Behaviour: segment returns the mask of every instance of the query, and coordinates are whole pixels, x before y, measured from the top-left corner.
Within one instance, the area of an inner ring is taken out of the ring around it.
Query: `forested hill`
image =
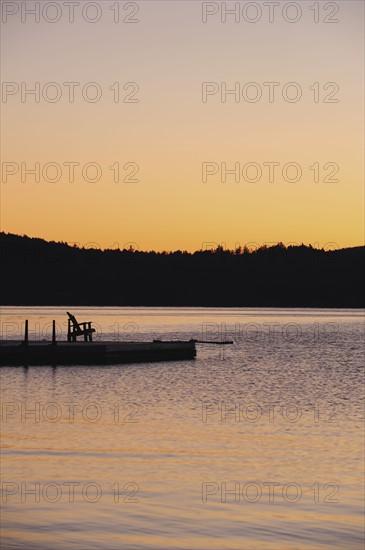
[[[135,250],[106,250],[79,248],[63,243],[49,242],[36,238],[0,233],[1,263],[2,267],[1,304],[6,305],[59,305],[184,306],[346,307],[365,307],[363,284],[365,247],[350,248],[331,251],[320,250],[305,245],[284,247],[281,243],[271,247],[262,247],[254,251],[244,250],[227,251],[219,247],[215,250],[199,251],[192,253],[177,251],[168,253],[142,252]]]

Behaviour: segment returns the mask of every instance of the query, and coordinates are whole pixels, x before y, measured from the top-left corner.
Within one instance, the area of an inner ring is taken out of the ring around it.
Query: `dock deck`
[[[108,341],[86,342],[68,342],[30,341],[26,342],[5,340],[0,342],[0,365],[16,365],[20,366],[27,365],[64,365],[97,364],[110,364],[172,360],[195,359],[196,353],[195,340],[185,341],[163,341],[141,342],[112,342]]]

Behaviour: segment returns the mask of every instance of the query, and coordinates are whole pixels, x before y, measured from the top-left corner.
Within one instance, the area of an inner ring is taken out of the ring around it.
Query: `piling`
[[[24,342],[22,342],[26,345],[28,345],[29,338],[28,333],[28,320],[25,320],[25,325]]]
[[[56,323],[54,319],[52,322],[52,345],[56,346]]]

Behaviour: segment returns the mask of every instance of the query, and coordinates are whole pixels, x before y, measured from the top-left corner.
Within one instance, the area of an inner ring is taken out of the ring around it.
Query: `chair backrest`
[[[69,318],[75,327],[79,327],[79,324],[76,319],[74,315],[73,315],[67,311],[67,314]]]

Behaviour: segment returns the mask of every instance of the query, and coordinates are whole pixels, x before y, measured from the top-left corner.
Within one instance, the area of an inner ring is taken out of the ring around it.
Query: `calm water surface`
[[[198,346],[197,360],[127,365],[78,367],[1,367],[2,413],[2,549],[98,549],[310,550],[363,548],[363,508],[364,464],[363,445],[364,381],[363,312],[355,310],[156,308],[69,308],[81,322],[92,320],[97,328],[96,339],[133,340],[206,338],[233,338],[234,346]],[[57,320],[58,338],[65,338],[66,323],[65,308],[25,308],[7,307],[2,309],[2,338],[21,338],[23,320],[29,318],[31,339],[49,339],[52,318]]]

